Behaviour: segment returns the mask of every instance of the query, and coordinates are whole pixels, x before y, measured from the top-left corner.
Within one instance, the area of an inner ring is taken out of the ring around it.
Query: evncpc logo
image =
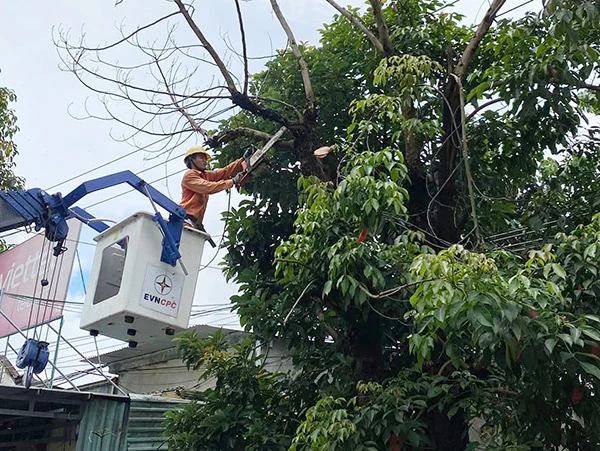
[[[154,287],[157,292],[162,295],[168,295],[172,290],[173,284],[170,278],[166,274],[162,274],[155,278]]]

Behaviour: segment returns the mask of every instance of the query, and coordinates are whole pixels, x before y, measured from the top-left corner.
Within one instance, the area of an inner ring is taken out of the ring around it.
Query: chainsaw
[[[247,152],[244,156],[244,170],[236,175],[233,179],[234,183],[238,189],[248,183],[253,178],[263,171],[267,164],[267,160],[265,156],[268,150],[280,139],[287,129],[286,127],[281,127],[269,140],[262,148],[253,152]]]

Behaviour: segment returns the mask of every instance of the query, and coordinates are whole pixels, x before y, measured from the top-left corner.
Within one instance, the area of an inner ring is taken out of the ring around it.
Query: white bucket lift
[[[80,325],[81,329],[88,330],[93,335],[99,334],[128,342],[132,348],[139,343],[149,342],[187,328],[205,241],[208,237],[206,233],[187,227],[183,228],[179,250],[188,275],[186,276],[179,262],[175,267],[160,261],[163,237],[151,214],[139,212],[117,224],[95,237],[97,244]]]

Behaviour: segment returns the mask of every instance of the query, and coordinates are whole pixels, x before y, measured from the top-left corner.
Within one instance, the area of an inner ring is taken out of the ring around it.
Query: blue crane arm
[[[164,235],[161,261],[166,262],[174,266],[180,257],[179,246],[186,212],[183,208],[130,171],[123,171],[84,182],[64,197],[59,193],[52,195],[45,193],[42,189],[35,188],[25,191],[0,191],[0,232],[35,223],[37,230],[44,227],[46,237],[52,241],[56,241],[60,244],[56,249],[60,248],[69,231],[65,219],[73,215],[98,231],[106,230],[108,226],[101,222],[90,222],[94,217],[81,208],[73,207],[75,203],[88,194],[124,183],[129,185],[169,212],[169,222],[165,221],[157,210],[154,219],[159,225]],[[73,210],[76,214],[72,215]]]
[[[183,218],[185,217],[185,210],[176,203],[154,188],[129,170],[120,172],[90,180],[83,183],[68,194],[63,197],[64,205],[68,208],[86,195],[97,191],[121,184],[126,183],[141,193],[145,195],[149,194],[151,199],[166,210],[172,215],[174,214]]]

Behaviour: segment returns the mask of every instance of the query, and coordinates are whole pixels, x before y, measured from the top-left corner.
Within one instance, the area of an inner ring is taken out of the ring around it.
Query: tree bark
[[[466,420],[464,411],[460,410],[449,419],[447,411],[441,411],[435,408],[429,412],[427,420],[429,424],[430,436],[433,448],[437,451],[460,451],[465,449],[468,444],[468,424]]]
[[[431,207],[435,213],[435,231],[438,237],[447,242],[453,243],[457,242],[460,234],[454,218],[457,197],[456,176],[456,160],[460,150],[462,129],[460,114],[460,98],[456,80],[450,76],[447,81],[444,91],[443,123],[444,139],[440,152],[439,163],[436,180],[439,192],[435,194]]]
[[[354,358],[354,377],[356,381],[381,381],[383,376],[382,338],[380,317],[371,311],[367,320],[357,322],[350,335],[351,354]]]

